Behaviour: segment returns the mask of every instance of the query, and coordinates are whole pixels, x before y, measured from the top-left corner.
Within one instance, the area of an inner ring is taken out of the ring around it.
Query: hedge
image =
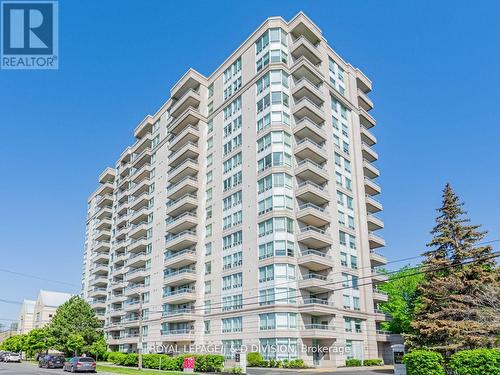
[[[355,367],[362,366],[362,364],[361,360],[354,358],[350,358],[346,360],[346,367]]]
[[[407,375],[445,375],[445,371],[443,365],[443,357],[440,353],[424,350],[416,350],[409,353],[404,356],[403,360],[406,365],[407,369]]]
[[[478,349],[474,350],[464,350],[456,353],[451,356],[449,364],[449,367],[455,371],[456,375],[482,375],[486,374],[491,375],[500,375],[500,350],[494,349]]]
[[[247,366],[250,367],[278,368],[283,368],[298,369],[307,368],[303,360],[304,359],[281,360],[269,359],[271,360],[264,360],[262,356],[259,352],[250,352],[246,354],[247,362]]]
[[[252,367],[258,367],[264,360],[262,356],[259,352],[248,352],[246,356],[247,362],[247,366]]]
[[[363,361],[363,366],[379,366],[383,364],[383,360],[381,359],[367,359]]]
[[[223,369],[224,359],[223,355],[215,355],[209,354],[205,355],[197,354],[184,354],[173,357],[163,354],[143,354],[143,367],[151,369],[159,369],[161,360],[161,370],[182,371],[183,367],[184,358],[189,357],[195,357],[195,366],[194,371],[199,372],[218,372]],[[138,355],[135,353],[110,352],[107,357],[108,362],[124,366],[138,366]]]

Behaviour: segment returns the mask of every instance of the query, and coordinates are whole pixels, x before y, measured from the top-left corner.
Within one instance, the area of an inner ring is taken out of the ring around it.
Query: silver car
[[[21,357],[19,353],[6,353],[3,358],[4,362],[21,362]]]
[[[93,358],[89,357],[73,357],[68,361],[64,363],[63,370],[73,372],[91,372],[96,373],[96,362]]]

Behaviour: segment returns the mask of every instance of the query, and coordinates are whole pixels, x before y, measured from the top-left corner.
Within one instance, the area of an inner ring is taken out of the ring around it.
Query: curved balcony
[[[174,151],[172,151],[168,157],[170,167],[174,168],[179,165],[187,159],[190,159],[194,160],[198,157],[199,153],[199,149],[197,144],[192,142],[187,142],[180,148]]]
[[[187,125],[181,132],[177,134],[172,134],[169,141],[169,149],[174,152],[178,150],[183,147],[187,143],[197,143],[200,137],[200,133],[198,127],[191,125]]]
[[[365,193],[371,196],[376,195],[381,193],[381,188],[375,181],[365,177],[364,179]]]
[[[296,197],[303,201],[310,202],[317,205],[323,205],[329,202],[330,198],[327,189],[311,181],[305,181],[298,184],[297,190],[295,192]]]
[[[360,127],[361,137],[362,142],[367,144],[368,146],[372,146],[376,144],[377,143],[377,139],[376,138],[365,126],[361,125]]]
[[[163,311],[162,316],[162,322],[177,322],[194,321],[196,318],[196,316],[194,308],[189,308],[183,309],[177,308],[171,310]]]
[[[308,138],[303,139],[298,141],[294,149],[294,154],[301,159],[308,159],[313,161],[318,164],[322,164],[326,162],[328,157],[324,144],[320,144]]]
[[[388,262],[386,257],[372,250],[370,252],[370,257],[371,265],[376,267],[386,265],[387,263]]]
[[[103,240],[99,241],[94,241],[94,245],[93,248],[96,253],[107,252],[109,252],[110,248],[110,241],[108,240]]]
[[[194,176],[198,173],[199,169],[199,165],[197,160],[191,159],[185,159],[182,163],[173,168],[168,171],[168,180],[173,184],[174,184],[180,181],[184,178],[188,176]]]
[[[108,232],[111,228],[112,223],[111,218],[104,218],[96,221],[96,230],[108,230]]]
[[[196,209],[198,205],[197,196],[194,194],[187,194],[175,200],[171,200],[167,202],[166,209],[166,214],[174,217],[186,212],[192,211]]]
[[[188,176],[175,183],[171,183],[167,188],[167,194],[170,200],[175,200],[187,194],[191,194],[195,193],[198,189],[198,180],[196,177]]]
[[[330,235],[324,230],[320,228],[313,226],[305,226],[307,227],[300,228],[297,237],[297,241],[305,245],[309,248],[321,248],[332,245],[332,239]]]
[[[299,312],[304,313],[315,316],[335,315],[333,305],[328,302],[328,300],[320,298],[305,298],[299,306]]]
[[[203,115],[199,111],[199,110],[193,107],[189,107],[181,114],[177,117],[172,119],[168,127],[169,133],[175,134],[179,134],[188,126],[193,125],[197,125],[201,121],[205,119]]]
[[[327,325],[323,324],[304,324],[301,330],[301,337],[307,338],[318,339],[322,338],[333,339],[335,330],[334,326]]]
[[[322,59],[322,55],[320,51],[317,46],[312,43],[304,36],[300,36],[299,38],[295,39],[292,43],[290,47],[290,53],[294,59],[299,59],[300,57],[304,57],[312,63],[312,64],[317,65],[321,63]]]
[[[369,241],[369,245],[370,249],[373,249],[386,246],[385,245],[385,240],[379,236],[373,233],[374,232],[369,232],[368,237]]]
[[[196,271],[193,269],[180,269],[182,270],[175,271],[164,275],[164,285],[172,286],[178,286],[186,284],[191,282],[195,282],[197,278]]]
[[[309,159],[306,159],[299,161],[295,170],[295,175],[300,178],[304,180],[308,180],[313,182],[319,185],[325,184],[329,179],[327,170],[320,165]]]
[[[306,203],[298,206],[296,216],[297,219],[306,224],[315,227],[321,227],[330,224],[330,218],[327,211],[323,208],[319,207],[312,203]]]
[[[163,296],[163,302],[167,304],[181,304],[195,301],[197,300],[196,295],[194,288],[184,288],[164,293]]]
[[[372,231],[382,229],[384,228],[384,224],[382,220],[376,216],[372,214],[368,214],[367,216],[367,220],[368,226],[369,231]]]
[[[362,125],[369,129],[370,128],[376,125],[376,120],[367,112],[364,109],[360,108],[359,111],[359,116],[361,125]]]
[[[138,252],[146,248],[146,247],[149,242],[149,240],[146,236],[135,239],[132,239],[129,244],[127,248],[129,252]]]
[[[166,250],[174,251],[183,249],[191,247],[197,244],[198,240],[196,232],[197,231],[187,230],[176,234],[170,234],[166,236]]]
[[[150,273],[150,269],[145,267],[141,267],[133,269],[132,269],[125,274],[125,279],[130,282],[136,283],[141,281],[145,279],[149,274]]]
[[[363,158],[369,161],[369,162],[373,162],[377,160],[378,160],[378,154],[366,143],[362,142],[362,152]]]
[[[376,178],[380,176],[380,171],[371,163],[368,160],[364,159],[363,162],[363,169],[365,176],[371,179],[372,179]]]
[[[321,105],[324,101],[324,94],[322,88],[322,82],[314,83],[305,77],[302,77],[294,82],[291,92],[294,99],[299,100],[304,97],[308,98],[310,100],[317,105]]]
[[[151,223],[147,220],[144,220],[140,222],[135,224],[131,224],[128,234],[129,238],[134,239],[143,237],[147,235],[147,231],[149,228]]]
[[[294,133],[295,136],[300,139],[304,139],[307,138],[312,140],[317,143],[321,144],[327,140],[326,130],[321,126],[315,123],[307,117],[303,117],[298,121],[296,121],[293,127]]]
[[[144,251],[141,252],[137,253],[130,253],[130,255],[127,261],[127,266],[131,267],[136,268],[144,266],[146,262],[149,258],[151,254]]]
[[[100,208],[107,206],[109,206],[113,204],[113,197],[112,193],[110,194],[106,194],[98,197],[96,201],[96,206]]]
[[[174,99],[175,101],[171,106],[169,110],[170,115],[175,118],[182,114],[184,112],[190,107],[197,108],[200,104],[200,94],[198,90],[190,89],[183,93],[178,99]]]
[[[382,204],[378,200],[373,197],[369,195],[367,195],[365,196],[366,208],[368,213],[375,213],[381,211],[383,208]]]
[[[172,329],[166,330],[162,329],[161,331],[161,335],[164,336],[168,336],[168,341],[193,341],[195,338],[195,331],[196,330],[187,328],[185,329],[178,329],[170,330]]]
[[[325,114],[322,106],[317,105],[306,97],[299,100],[294,102],[292,109],[293,114],[299,119],[306,117],[308,118],[317,124],[321,124],[325,122]]]
[[[335,284],[332,280],[328,280],[326,276],[318,274],[312,273],[307,273],[299,280],[298,284],[299,288],[307,290],[312,293],[322,293],[331,291],[335,288]]]
[[[358,105],[367,112],[373,109],[373,103],[371,99],[361,90],[358,87],[357,93],[358,101]]]
[[[89,297],[93,298],[100,297],[106,297],[107,293],[107,288],[105,287],[93,287],[89,292]]]
[[[181,232],[190,230],[197,226],[198,222],[197,214],[190,212],[186,212],[176,217],[169,217],[166,221],[166,231],[172,234],[176,234]]]
[[[376,288],[373,288],[373,297],[374,301],[381,302],[387,302],[388,300],[388,294]]]
[[[97,219],[110,218],[112,217],[112,206],[110,205],[106,205],[108,206],[101,207],[97,212],[96,217]]]
[[[184,267],[197,262],[196,250],[192,249],[186,249],[175,252],[167,252],[165,256],[164,265],[165,268],[179,268]]]
[[[301,251],[297,261],[298,264],[307,268],[314,271],[321,271],[326,269],[333,268],[335,263],[332,257],[328,254],[324,252],[318,250],[312,249],[307,249]]]

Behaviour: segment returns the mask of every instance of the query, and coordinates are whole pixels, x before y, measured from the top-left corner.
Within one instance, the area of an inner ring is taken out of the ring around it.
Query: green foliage
[[[412,323],[414,333],[407,345],[438,350],[447,356],[462,349],[472,349],[486,347],[493,347],[498,339],[498,327],[500,323],[498,311],[500,307],[499,290],[499,271],[492,256],[492,247],[479,244],[487,233],[479,230],[480,225],[471,225],[461,202],[448,183],[444,188],[442,206],[437,210],[439,214],[436,220],[436,225],[430,233],[434,236],[428,245],[431,249],[423,254],[426,258],[423,263],[427,270],[423,282],[419,285],[420,301]]]
[[[81,335],[77,334],[70,334],[65,343],[66,349],[73,353],[75,355],[81,354],[82,350],[85,345],[85,343],[84,339]]]
[[[388,294],[388,301],[380,305],[381,310],[390,315],[391,320],[382,324],[381,328],[389,331],[393,333],[409,333],[413,331],[411,324],[414,314],[415,308],[418,303],[418,287],[425,276],[421,273],[416,273],[420,270],[407,266],[396,273],[390,274],[387,282],[377,286],[380,290]]]
[[[238,374],[242,374],[243,372],[242,368],[237,366],[230,368],[225,368],[224,371],[225,373]]]
[[[161,360],[161,370],[182,371],[185,357],[195,357],[195,372],[219,372],[223,369],[224,357],[221,355],[215,355],[209,354],[205,355],[195,354],[184,354],[173,357],[163,354],[143,354],[143,368],[159,369]],[[134,353],[109,352],[107,355],[107,361],[118,365],[135,367],[138,363],[138,355]]]
[[[30,356],[36,352],[40,353],[53,348],[55,345],[55,341],[47,328],[35,328],[25,335],[26,336],[24,345],[24,349],[28,354]]]
[[[500,375],[500,350],[496,349],[479,349],[475,350],[466,350],[458,352],[452,355],[448,366],[455,371],[456,375],[482,375],[486,374],[491,375]]]
[[[383,361],[384,360],[376,358],[378,359],[367,359],[363,361],[363,366],[378,366],[383,365]]]
[[[107,356],[106,357],[107,353],[106,351],[107,347],[104,337],[101,337],[95,341],[89,346],[85,348],[85,352],[87,352],[93,355],[96,360],[97,360],[101,359],[106,360]]]
[[[361,360],[354,358],[350,358],[346,360],[346,367],[355,367],[362,366],[362,364]]]
[[[252,367],[258,367],[263,360],[263,359],[262,355],[258,352],[250,352],[246,354],[247,366]]]
[[[24,349],[26,337],[26,335],[15,335],[5,339],[2,343],[1,342],[0,349],[11,352],[20,352]]]
[[[293,359],[288,362],[286,367],[288,368],[297,369],[305,368],[306,367],[304,362],[303,359]]]
[[[445,371],[443,367],[443,357],[440,353],[424,350],[414,350],[404,356],[403,360],[406,365],[408,375],[445,375]]]
[[[70,299],[58,308],[54,317],[48,328],[50,334],[54,339],[56,348],[68,354],[72,354],[74,347],[80,341],[73,335],[79,335],[83,340],[83,345],[80,350],[91,347],[93,343],[103,338],[102,327],[102,322],[99,320],[89,304],[79,297],[75,296]]]

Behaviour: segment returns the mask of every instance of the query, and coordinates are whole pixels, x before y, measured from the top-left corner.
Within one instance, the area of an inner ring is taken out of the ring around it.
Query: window
[[[210,334],[211,326],[211,321],[204,321],[204,333],[206,334]]]
[[[357,311],[360,311],[360,298],[355,296],[353,296],[353,309]]]
[[[242,317],[234,317],[230,318],[222,319],[222,331],[223,333],[234,332],[242,332]]]
[[[225,359],[233,359],[235,355],[236,351],[240,350],[242,345],[242,341],[241,339],[237,339],[235,340],[222,340],[222,349]]]
[[[296,303],[297,290],[292,288],[284,288],[283,287],[279,288],[261,289],[259,292],[259,302],[260,306],[268,305],[281,304],[292,304]]]
[[[260,118],[257,122],[257,132],[259,132],[264,129],[271,125],[271,114],[267,113],[264,117]]]
[[[291,166],[291,154],[284,152],[274,152],[267,155],[258,161],[258,171],[260,172],[271,167],[276,166]]]
[[[296,274],[295,266],[290,264],[270,264],[272,265],[264,266],[259,268],[259,282],[266,282],[274,280],[282,279],[287,280],[295,280]]]
[[[206,294],[210,294],[211,292],[211,281],[209,280],[207,281],[205,281],[204,285],[205,289],[204,287],[204,293]]]
[[[293,329],[297,328],[297,313],[279,312],[281,313],[275,313],[259,314],[259,329],[262,330],[287,329]]]
[[[284,232],[293,233],[293,229],[294,223],[292,219],[285,217],[273,217],[258,224],[258,231],[259,237],[275,232]]]
[[[211,137],[207,139],[207,150],[209,150],[213,148],[213,137]]]
[[[225,276],[222,279],[222,290],[227,290],[234,289],[242,287],[242,273],[240,272],[241,273],[236,273],[231,275]]]
[[[233,233],[227,235],[223,237],[223,248],[224,250],[241,244],[242,242],[242,231],[240,230]]]
[[[268,107],[269,107],[270,103],[270,95],[268,94],[257,101],[257,113],[259,113],[261,112]]]
[[[289,256],[294,257],[294,245],[293,241],[277,240],[258,245],[259,247],[259,259],[264,259],[275,256]]]
[[[205,237],[207,237],[211,236],[213,232],[212,227],[213,227],[211,223],[205,226]]]
[[[205,255],[207,255],[207,256],[212,254],[212,251],[213,247],[212,242],[210,242],[205,244]]]
[[[205,275],[207,275],[211,274],[212,268],[212,266],[211,261],[205,263]]]
[[[213,194],[212,188],[208,188],[206,191],[205,196],[206,196],[206,200],[207,202],[212,200],[212,192]]]
[[[223,210],[225,211],[242,203],[242,191],[240,190],[223,199]]]
[[[242,266],[242,253],[241,251],[223,257],[223,270],[225,270]]]
[[[357,257],[353,255],[351,255],[351,268],[355,269],[359,268],[358,267]]]
[[[260,215],[274,210],[275,209],[286,209],[293,210],[293,200],[292,196],[284,195],[273,195],[259,201],[258,204],[258,214]]]
[[[213,83],[209,85],[208,88],[208,98],[211,98],[213,96],[214,92],[214,85]]]
[[[211,183],[213,180],[213,172],[211,171],[207,172],[206,175],[207,183]]]
[[[291,360],[297,358],[297,338],[261,338],[259,341],[260,348],[260,352],[266,361],[267,360],[274,359],[283,361],[284,360]],[[282,348],[285,350],[276,350],[276,348]]]
[[[264,177],[258,180],[258,193],[260,194],[274,187],[282,187],[293,188],[293,183],[292,176],[286,173],[275,173]]]
[[[222,298],[222,311],[228,311],[242,309],[242,302],[243,304],[242,294],[237,294],[239,295],[226,296]]]

